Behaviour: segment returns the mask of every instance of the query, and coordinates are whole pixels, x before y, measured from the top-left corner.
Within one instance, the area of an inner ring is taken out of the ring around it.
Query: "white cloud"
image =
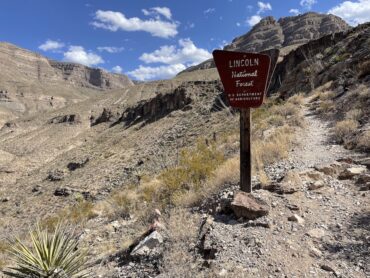
[[[204,14],[208,14],[213,13],[215,12],[215,8],[209,8],[205,10],[204,9]]]
[[[86,52],[82,46],[70,46],[67,52],[64,53],[64,60],[66,61],[78,63],[88,66],[93,66],[99,64],[104,63],[104,60],[98,55],[90,51]]]
[[[129,75],[141,81],[156,79],[164,79],[173,77],[175,75],[181,71],[186,69],[186,66],[182,64],[176,64],[172,65],[168,65],[155,67],[148,67],[140,65],[139,68],[136,69],[127,73]]]
[[[60,42],[48,39],[48,40],[45,41],[45,43],[41,44],[38,48],[44,51],[49,51],[49,50],[53,51],[58,50],[64,47],[65,45],[65,44]]]
[[[191,65],[199,63],[212,57],[212,55],[205,49],[199,48],[198,49],[190,39],[180,39],[178,42],[180,47],[178,48],[173,45],[166,45],[162,46],[158,49],[151,53],[143,53],[139,59],[146,63],[153,63],[176,64],[182,64]]]
[[[123,14],[119,12],[98,10],[95,14],[96,21],[94,21],[91,23],[94,27],[106,29],[114,32],[119,30],[130,31],[144,31],[149,33],[153,36],[157,37],[166,38],[173,37],[177,35],[178,31],[177,32],[178,23],[173,21],[164,21],[159,18],[152,18],[148,20],[143,20],[137,17],[128,18]]]
[[[317,3],[317,0],[301,0],[300,3],[301,6],[307,9],[311,9],[313,5]]]
[[[297,9],[290,9],[289,12],[290,13],[294,15],[297,15],[301,12]]]
[[[173,77],[174,75],[190,66],[198,64],[212,57],[212,55],[205,49],[199,48],[189,39],[180,39],[178,42],[178,46],[174,45],[165,45],[150,53],[144,53],[138,58],[146,64],[158,63],[163,65],[150,67],[141,65],[136,69],[127,73],[130,75],[139,80],[161,79]]]
[[[251,16],[250,18],[248,18],[246,22],[250,25],[248,26],[253,26],[260,22],[261,18],[262,20],[261,16],[257,15],[255,15]]]
[[[122,73],[122,69],[123,71],[122,67],[121,67],[117,65],[118,66],[114,66],[112,69],[112,72],[116,73],[120,73],[118,74]]]
[[[238,22],[236,22],[236,26],[240,27],[242,25]]]
[[[170,20],[172,18],[172,14],[170,9],[166,7],[153,7],[148,10],[146,9],[142,9],[142,11],[146,16],[153,15],[161,15]]]
[[[258,15],[265,12],[266,11],[271,11],[272,9],[272,7],[270,3],[268,3],[258,2],[257,4],[259,9],[258,9],[257,13]]]
[[[336,15],[342,18],[347,21],[350,25],[355,26],[362,23],[370,21],[370,0],[359,0],[355,1],[345,1],[329,10],[328,13]]]
[[[272,8],[271,4],[267,2],[268,3],[260,2],[260,1],[257,3],[258,9],[255,15],[251,16],[252,17],[247,18],[246,22],[249,26],[253,26],[260,22],[261,18],[262,20],[261,14],[267,11],[271,11],[272,9]]]
[[[100,47],[97,47],[98,51],[102,52],[105,51],[109,53],[118,53],[123,51],[124,49],[124,47],[120,47],[108,46],[104,46]]]

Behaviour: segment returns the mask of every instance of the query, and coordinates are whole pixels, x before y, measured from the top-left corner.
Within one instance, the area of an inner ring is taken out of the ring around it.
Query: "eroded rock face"
[[[46,82],[50,83],[61,82],[76,86],[106,89],[122,88],[133,85],[132,81],[125,75],[110,73],[100,69],[92,68],[83,65],[72,63],[52,61],[40,55],[8,43],[0,43],[0,65],[2,69],[1,76],[14,79],[14,75],[16,74],[17,80]]]
[[[337,16],[310,12],[301,15],[281,18],[277,21],[271,16],[266,17],[253,27],[250,31],[243,35],[234,39],[231,44],[225,46],[223,50],[249,52],[259,52],[270,49],[278,49],[289,46],[300,45],[329,34],[348,30],[350,27],[346,22]],[[190,67],[184,71],[191,71],[199,69],[207,69],[215,66],[213,60],[211,59],[196,66]]]

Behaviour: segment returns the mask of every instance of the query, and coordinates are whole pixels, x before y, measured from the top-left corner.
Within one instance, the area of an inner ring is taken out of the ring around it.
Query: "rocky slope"
[[[109,73],[103,70],[91,68],[78,64],[52,61],[38,54],[18,47],[8,43],[0,43],[0,66],[1,70],[0,75],[0,125],[12,118],[37,112],[56,109],[64,106],[67,104],[77,102],[98,94],[103,90],[107,90],[127,87],[133,85],[130,79],[125,75]]]
[[[267,49],[286,48],[290,50],[300,45],[319,38],[328,34],[345,31],[350,28],[346,22],[337,16],[310,12],[301,15],[281,18],[277,21],[271,16],[264,18],[247,33],[234,39],[231,44],[225,46],[223,50],[249,52],[260,52]],[[214,67],[214,64],[212,58],[196,66],[190,67],[184,71],[189,71]]]

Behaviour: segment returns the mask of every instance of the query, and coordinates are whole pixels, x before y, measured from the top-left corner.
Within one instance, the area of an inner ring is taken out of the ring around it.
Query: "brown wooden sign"
[[[231,51],[215,50],[213,53],[214,60],[224,87],[225,92],[229,101],[231,107],[246,108],[258,107],[262,105],[267,85],[270,66],[270,57],[267,55],[254,53],[232,52]]]

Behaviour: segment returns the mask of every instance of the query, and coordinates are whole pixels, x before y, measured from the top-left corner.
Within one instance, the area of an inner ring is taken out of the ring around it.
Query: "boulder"
[[[356,161],[356,163],[367,167],[369,170],[370,168],[370,157],[366,157],[368,158],[364,158]]]
[[[364,173],[366,170],[366,168],[364,167],[351,167],[346,169],[342,172],[341,172],[338,178],[342,180],[351,179],[354,177]]]
[[[89,158],[87,157],[85,158],[75,159],[75,160],[69,163],[68,162],[67,168],[71,171],[73,171],[79,168],[81,168],[85,166],[85,165],[89,160]]]
[[[251,220],[267,215],[269,211],[269,207],[265,201],[255,198],[251,193],[241,192],[237,192],[231,204],[232,209],[237,218],[243,217],[244,219]]]
[[[146,237],[140,242],[139,242],[131,252],[130,255],[135,257],[136,256],[140,257],[145,256],[155,255],[160,253],[158,249],[156,248],[159,247],[163,242],[163,238],[161,234],[157,231],[154,231]]]

